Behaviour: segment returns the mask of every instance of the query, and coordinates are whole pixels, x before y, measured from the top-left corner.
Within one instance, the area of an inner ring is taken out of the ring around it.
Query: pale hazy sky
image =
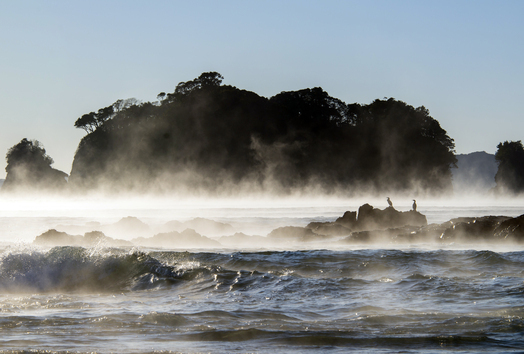
[[[331,95],[349,103],[369,103],[377,98],[393,97],[416,107],[424,105],[455,141],[457,153],[480,151],[495,152],[497,143],[506,140],[524,140],[524,115],[521,107],[524,94],[524,1],[420,1],[328,1],[285,0],[241,1],[140,1],[0,0],[0,179],[5,175],[5,152],[23,138],[40,140],[55,162],[54,167],[69,173],[76,148],[85,131],[73,127],[77,117],[111,104],[118,99],[134,97],[144,101],[154,101],[159,92],[172,92],[179,82],[193,79],[206,71],[219,71],[225,78],[224,83],[269,97],[284,91],[320,86]]]

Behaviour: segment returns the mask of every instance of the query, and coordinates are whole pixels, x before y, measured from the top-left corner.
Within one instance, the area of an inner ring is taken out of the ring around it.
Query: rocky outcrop
[[[187,229],[180,233],[178,232],[161,233],[149,238],[139,238],[131,240],[134,244],[142,246],[160,248],[164,247],[175,248],[219,248],[223,246],[220,243],[207,237],[202,236],[192,229]]]
[[[495,228],[494,232],[494,236],[498,238],[521,242],[524,242],[524,215],[521,215],[520,217],[508,219],[503,221]]]
[[[312,222],[306,226],[306,228],[312,230],[315,234],[319,235],[330,236],[342,236],[351,234],[351,229],[347,227],[337,223],[329,222]]]
[[[502,222],[506,221],[511,218],[500,216],[484,216],[486,217],[472,218],[459,218],[450,220],[448,228],[444,230],[440,237],[444,241],[484,241],[495,240],[495,231],[497,227],[499,227]]]
[[[415,231],[419,230],[419,227],[407,226],[397,228],[392,228],[381,230],[369,230],[353,232],[350,236],[346,237],[338,242],[342,244],[349,243],[388,243],[392,242],[397,243],[410,243],[415,242],[418,238]]]
[[[306,227],[311,230],[316,234],[330,236],[342,236],[351,234],[353,232],[364,231],[383,230],[393,228],[400,228],[409,226],[416,227],[422,227],[427,225],[427,220],[425,216],[419,212],[411,210],[406,212],[398,211],[391,206],[383,210],[375,208],[369,204],[365,204],[359,207],[358,212],[352,211],[346,211],[343,216],[338,218],[333,222],[326,222],[322,223],[316,222],[311,223]]]
[[[343,216],[336,219],[335,223],[339,224],[349,229],[355,229],[357,224],[357,212],[353,211],[346,211],[343,215]]]
[[[132,216],[128,216],[121,219],[117,222],[113,224],[109,225],[101,226],[101,229],[106,233],[113,236],[129,238],[134,237],[144,237],[153,234],[149,226],[137,218]]]
[[[488,243],[499,244],[515,242],[520,243],[524,243],[524,215],[514,218],[503,216],[491,216],[460,218],[456,218],[441,224],[433,224],[421,227],[407,226],[396,228],[390,228],[382,230],[371,230],[354,232],[349,236],[338,241],[343,244],[350,244],[382,242],[410,244],[417,243],[446,243],[469,244],[474,245],[478,243]]]
[[[98,231],[88,232],[84,236],[78,235],[70,235],[65,232],[61,232],[54,229],[51,229],[36,237],[32,244],[49,247],[64,246],[95,247],[93,246],[101,245],[109,247],[119,247],[132,246],[133,244],[128,241],[115,239],[105,236],[102,232]]]
[[[187,229],[192,229],[199,233],[203,235],[210,236],[219,236],[230,235],[235,233],[235,229],[229,224],[216,221],[204,218],[196,218],[191,220],[183,222],[177,221],[176,220],[167,222],[162,228],[162,232],[170,232],[174,231],[181,232]]]
[[[51,229],[47,231],[36,237],[33,243],[37,245],[50,246],[82,246],[84,243],[83,236],[77,235],[70,235],[65,232],[61,232],[54,229]]]
[[[324,235],[319,235],[309,228],[292,226],[287,226],[278,228],[270,232],[266,237],[273,243],[277,242],[280,243],[302,243],[315,241],[330,238]]]
[[[337,219],[333,222],[313,222],[309,224],[304,228],[300,227],[282,227],[274,230],[268,235],[268,239],[273,242],[284,243],[295,243],[297,244],[311,242],[326,241],[342,243],[357,243],[380,242],[395,240],[398,242],[407,242],[412,239],[416,238],[416,232],[428,224],[425,216],[419,212],[413,211],[402,212],[390,207],[383,210],[374,208],[369,204],[364,204],[359,208],[358,213],[354,211],[346,211],[343,216]]]
[[[524,215],[515,218],[504,216],[465,217],[452,219],[444,223],[427,225],[426,217],[422,214],[414,211],[400,212],[391,207],[382,210],[374,208],[368,204],[363,204],[357,212],[349,211],[333,222],[312,222],[305,227],[289,226],[276,228],[266,236],[254,236],[238,233],[214,239],[204,236],[192,229],[185,229],[181,232],[175,231],[157,234],[151,237],[137,237],[130,242],[109,237],[100,231],[85,232],[84,236],[70,234],[52,229],[36,237],[33,244],[47,246],[78,246],[82,247],[105,246],[140,246],[158,248],[239,248],[290,247],[305,248],[339,246],[351,244],[369,244],[373,243],[400,244],[432,243],[437,245],[454,243],[468,245],[474,245],[478,243],[490,243],[497,244],[524,243]],[[135,218],[124,218],[119,222],[110,226],[128,229],[126,235],[130,234],[130,228],[134,227],[144,232],[149,231],[149,226]],[[202,224],[221,227],[222,232],[229,229],[229,225],[207,221]],[[186,224],[177,222],[176,227],[185,228]],[[91,226],[102,227],[98,223]],[[207,219],[194,219],[199,221]]]
[[[357,222],[355,226],[357,230],[375,230],[401,227],[408,226],[416,226],[421,227],[427,225],[427,220],[425,216],[419,212],[413,210],[405,212],[398,211],[392,207],[389,207],[383,210],[375,208],[368,204],[364,204],[359,209]]]

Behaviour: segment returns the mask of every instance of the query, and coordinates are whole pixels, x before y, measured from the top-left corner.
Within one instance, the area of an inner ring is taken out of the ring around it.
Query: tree
[[[167,101],[173,101],[179,98],[185,97],[192,92],[196,90],[204,88],[217,87],[221,85],[223,77],[220,73],[216,72],[204,72],[196,79],[184,82],[180,82],[177,86],[174,93],[166,95]]]
[[[118,100],[111,105],[100,109],[96,112],[91,112],[82,116],[75,121],[74,126],[78,128],[84,129],[88,134],[93,132],[100,127],[107,121],[111,119],[118,113],[130,107],[139,103],[138,99],[130,98],[131,99],[121,100],[123,99]]]
[[[88,134],[93,132],[97,127],[97,121],[95,116],[95,112],[91,112],[83,115],[75,121],[74,125],[76,128],[80,128],[85,130]]]
[[[217,72],[205,72],[200,75],[199,78],[196,79],[199,83],[201,87],[218,86],[220,86],[223,79],[224,79],[222,75]]]
[[[495,158],[499,165],[495,178],[497,184],[496,189],[500,191],[508,191],[514,193],[519,193],[524,192],[524,148],[522,142],[520,141],[507,141],[498,144]]]
[[[9,149],[6,155],[6,163],[7,161],[6,172],[8,173],[20,165],[30,165],[37,169],[40,169],[48,167],[54,163],[53,159],[47,154],[41,143],[37,140],[29,140],[25,138],[20,141],[20,142]]]

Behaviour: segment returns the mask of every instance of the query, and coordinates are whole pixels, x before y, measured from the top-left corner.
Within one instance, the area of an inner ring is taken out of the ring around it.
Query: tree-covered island
[[[268,99],[253,92],[222,84],[223,77],[217,72],[207,72],[193,80],[179,83],[173,93],[160,93],[156,102],[140,102],[136,100],[119,100],[112,105],[84,115],[76,120],[75,126],[86,131],[77,148],[67,186],[72,191],[88,191],[103,188],[113,191],[149,191],[153,192],[186,191],[214,193],[272,192],[289,193],[304,190],[353,195],[369,191],[438,194],[452,191],[451,169],[455,165],[454,142],[424,106],[416,108],[393,98],[376,100],[369,104],[348,104],[331,96],[320,87],[280,93]]]
[[[327,192],[344,191],[357,194],[359,190],[396,191],[411,190],[434,193],[449,192],[451,188],[451,168],[455,162],[453,141],[424,107],[415,108],[395,99],[377,100],[368,105],[348,104],[330,96],[321,87],[281,93],[268,99],[252,92],[221,84],[223,77],[215,72],[207,72],[193,80],[179,83],[173,93],[160,93],[158,102],[118,101],[112,105],[82,116],[75,122],[75,126],[86,130],[87,134],[81,141],[76,152],[69,180],[70,188],[84,190],[105,186],[115,190],[135,190],[162,191],[187,189],[226,193],[250,190],[288,192],[309,188]]]

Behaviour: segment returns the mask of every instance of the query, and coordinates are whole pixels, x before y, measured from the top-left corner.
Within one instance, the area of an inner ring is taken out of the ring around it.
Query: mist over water
[[[129,197],[105,198],[90,196],[75,198],[41,197],[0,198],[0,280],[1,344],[3,352],[15,352],[19,350],[140,353],[149,352],[225,352],[298,353],[324,351],[337,352],[388,352],[430,353],[444,349],[472,352],[516,352],[524,345],[521,334],[524,329],[523,310],[524,246],[474,243],[408,244],[347,244],[343,246],[323,242],[311,243],[302,247],[270,244],[268,236],[274,229],[294,226],[302,228],[312,222],[332,222],[348,211],[355,211],[365,202],[383,210],[388,205],[384,197],[351,199],[321,196],[238,198]],[[170,227],[179,230],[190,226],[214,241],[239,233],[257,238],[258,243],[207,247],[113,246],[99,242],[90,246],[39,246],[33,242],[37,236],[51,229],[62,230],[69,235],[82,235],[91,229],[102,230],[107,237],[128,241],[163,233]],[[418,210],[426,216],[429,224],[439,224],[456,217],[479,217],[489,215],[520,216],[524,207],[521,199],[457,198],[417,199]],[[410,211],[411,197],[390,195],[398,211]]]
[[[283,245],[276,246],[265,240],[270,232],[278,228],[290,226],[305,227],[312,222],[333,222],[347,211],[357,211],[359,207],[367,202],[377,208],[384,209],[387,205],[385,198],[374,197],[349,199],[332,196],[319,196],[279,197],[264,195],[254,198],[183,198],[175,196],[124,196],[105,198],[95,195],[72,198],[43,196],[12,197],[0,197],[0,243],[9,244],[32,243],[38,235],[53,229],[73,235],[80,235],[92,231],[102,231],[107,236],[117,239],[130,241],[138,237],[151,237],[159,233],[178,230],[194,229],[202,235],[214,238],[221,236],[231,236],[237,233],[260,237],[250,248],[281,249]],[[490,198],[469,196],[469,197],[418,199],[418,210],[426,216],[428,224],[440,224],[457,217],[479,217],[491,215],[515,217],[523,214],[524,204],[520,198]],[[202,227],[200,231],[191,220],[202,219],[230,226],[219,230]],[[411,198],[392,196],[395,208],[400,211],[410,211],[412,202]],[[117,225],[123,219],[134,219],[141,225]],[[234,244],[228,243],[224,248],[236,248]],[[384,245],[380,246],[398,247],[398,245]],[[243,249],[246,245],[242,244],[237,247]],[[326,242],[322,248],[330,247]]]

